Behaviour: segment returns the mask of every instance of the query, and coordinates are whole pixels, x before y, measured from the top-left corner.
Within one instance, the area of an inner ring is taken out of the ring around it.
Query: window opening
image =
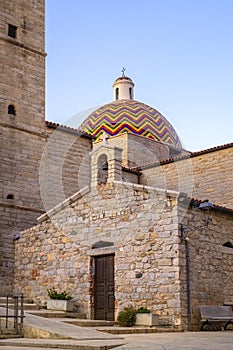
[[[227,242],[226,242],[222,245],[225,247],[232,248],[233,250],[233,244],[229,241]]]
[[[8,108],[8,114],[15,115],[16,115],[16,113],[14,105],[9,105]]]
[[[116,88],[115,92],[116,94],[115,96],[117,101],[119,98],[119,88]]]
[[[108,165],[107,156],[104,154],[103,154],[99,157],[98,162],[98,184],[105,184],[107,183],[108,175]]]
[[[8,25],[8,36],[13,37],[11,38],[16,38],[17,27],[13,25],[9,24]]]
[[[7,199],[14,199],[14,195],[12,194],[8,194],[7,197]]]
[[[129,96],[132,101],[132,88],[130,86],[129,91]]]

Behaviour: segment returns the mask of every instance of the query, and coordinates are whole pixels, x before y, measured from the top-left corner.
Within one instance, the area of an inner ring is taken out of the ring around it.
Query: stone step
[[[77,319],[73,320],[74,319],[70,320],[66,320],[63,322],[74,325],[81,327],[111,327],[115,325],[115,322],[113,321],[98,320],[82,319]]]
[[[76,340],[57,340],[49,339],[51,340],[45,339],[17,339],[13,340],[4,340],[0,341],[0,346],[12,350],[23,348],[33,349],[60,349],[65,350],[63,349],[86,350],[103,350],[112,349],[118,346],[121,346],[125,344],[125,342],[121,340],[84,340],[80,341]]]
[[[39,306],[35,304],[30,304],[26,303],[26,305],[24,302],[24,310],[39,310]],[[14,303],[8,303],[9,310],[10,309],[12,309],[13,311],[14,307]],[[4,303],[0,302],[0,307],[6,308],[4,307],[6,307],[6,303]],[[19,303],[19,308],[20,310],[20,306],[21,306]]]
[[[7,299],[7,297],[0,297],[0,303],[6,303]],[[25,299],[24,298],[24,303],[33,304],[34,304],[32,301]],[[14,298],[10,297],[9,296],[8,301],[9,303],[13,303]],[[19,303],[21,299],[19,297],[18,301],[19,299]]]
[[[22,335],[8,334],[0,334],[0,339],[12,339],[23,338],[23,336]]]
[[[29,310],[26,312],[32,315],[38,316],[46,318],[71,318],[80,319],[84,319],[86,318],[85,314],[74,312],[57,311],[53,310],[39,309],[41,310]]]
[[[172,327],[172,326],[161,326],[151,327],[145,326],[121,327],[118,326],[114,327],[109,327],[111,328],[103,327],[97,327],[96,330],[98,331],[115,335],[132,334],[138,334],[145,333],[143,334],[152,333],[170,333],[181,332],[181,329]]]
[[[14,335],[15,333],[15,329],[13,328],[1,328],[0,331],[1,335]]]
[[[1,327],[0,332],[0,339],[5,339],[18,338],[22,338],[22,335],[16,334],[16,332],[14,328],[7,328]]]

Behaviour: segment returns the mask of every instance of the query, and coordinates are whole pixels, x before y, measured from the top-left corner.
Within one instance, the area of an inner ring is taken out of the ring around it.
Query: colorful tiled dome
[[[109,136],[113,136],[127,132],[142,136],[170,144],[178,148],[182,148],[178,135],[173,127],[166,119],[163,115],[153,108],[143,103],[128,99],[126,100],[118,100],[107,104],[101,107],[91,114],[88,117],[82,124],[78,130],[94,136],[98,140],[105,131]]]

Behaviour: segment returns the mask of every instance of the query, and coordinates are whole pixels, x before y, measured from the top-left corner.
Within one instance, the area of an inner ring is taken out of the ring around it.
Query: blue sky
[[[116,1],[108,0],[46,0],[46,39],[47,65],[47,105],[46,120],[67,124],[69,119],[81,111],[113,101],[112,83],[120,75],[123,65],[127,69],[125,73],[135,82],[135,99],[156,108],[173,124],[186,148],[192,151],[204,149],[233,141],[232,133],[233,129],[233,0],[120,0]],[[86,114],[80,113],[80,123]]]

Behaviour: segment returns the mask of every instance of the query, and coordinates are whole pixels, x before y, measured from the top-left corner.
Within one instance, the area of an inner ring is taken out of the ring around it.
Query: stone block
[[[138,313],[136,316],[136,326],[157,326],[159,323],[159,316],[155,314],[149,313]]]

